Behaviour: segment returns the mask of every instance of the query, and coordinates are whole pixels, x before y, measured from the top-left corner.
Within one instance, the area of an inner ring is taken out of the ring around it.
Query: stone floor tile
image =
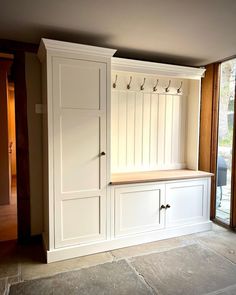
[[[196,240],[203,244],[205,246],[213,250],[222,255],[236,264],[236,233],[234,232],[227,231],[225,232],[217,232],[213,234],[207,236],[197,237]]]
[[[29,260],[22,262],[21,267],[21,280],[27,280],[35,278],[50,276],[58,273],[63,272],[84,268],[112,261],[113,259],[112,255],[108,252],[103,252],[105,253],[100,253],[72,259],[48,264],[39,262],[33,260]]]
[[[223,232],[221,231],[226,232],[229,230],[225,228],[214,223],[212,223],[212,230],[216,232]]]
[[[235,295],[236,293],[236,285],[231,285],[233,286],[230,286],[220,290],[217,290],[217,291],[206,294],[204,295]]]
[[[9,277],[10,276],[14,276],[18,275],[18,263],[9,259],[10,260],[5,260],[3,263],[1,260],[0,265],[0,279],[3,278]]]
[[[89,268],[60,274],[52,277],[41,279],[28,281],[12,285],[9,294],[12,295],[31,295],[52,294],[63,295],[68,294],[72,295],[76,294],[85,295],[94,295],[98,294],[107,295],[129,295],[133,294],[138,295],[146,295],[153,294],[148,287],[125,261],[122,260],[117,262],[107,263]]]
[[[0,293],[1,295],[5,294],[6,286],[6,279],[0,279]]]
[[[154,252],[159,252],[168,251],[168,250],[183,246],[187,244],[188,244],[188,238],[179,237],[175,238],[158,241],[134,246],[123,248],[111,251],[112,255],[117,259],[127,258],[129,257],[138,256]],[[190,243],[193,243],[192,238]]]
[[[6,277],[18,275],[18,263],[17,250],[17,246],[16,241],[9,241],[7,242],[0,242],[0,279],[2,278],[6,278]]]
[[[130,259],[131,263],[135,268],[144,278],[147,283],[160,295],[200,295],[216,291],[227,287],[234,284],[236,280],[236,266],[223,257],[197,244],[193,244],[185,247],[178,248],[165,252],[141,256]]]
[[[20,277],[18,274],[17,276],[9,277],[7,279],[7,284],[11,284],[9,285],[14,284],[20,282]]]

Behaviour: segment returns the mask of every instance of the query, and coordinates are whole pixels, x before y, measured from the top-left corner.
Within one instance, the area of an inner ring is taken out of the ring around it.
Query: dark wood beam
[[[0,205],[8,205],[10,202],[10,181],[9,160],[10,162],[9,155],[9,144],[8,121],[8,73],[10,68],[12,64],[12,60],[8,59],[0,58],[0,139],[0,196]]]
[[[0,39],[0,52],[15,53],[20,51],[23,52],[29,52],[36,53],[39,45],[37,44],[30,43],[20,42],[12,40]]]
[[[17,201],[18,223],[18,240],[21,242],[27,242],[30,238],[31,232],[30,209],[30,193],[29,158],[28,128],[27,109],[27,94],[26,90],[25,67],[25,53],[22,51],[17,51],[14,56],[13,77],[15,85],[15,109],[16,131],[16,151],[17,173]]]
[[[29,154],[28,131],[27,106],[27,97],[25,73],[25,52],[29,52],[36,53],[38,49],[38,44],[27,43],[4,39],[0,39],[0,52],[2,53],[13,54],[12,78],[15,85],[15,109],[16,131],[16,151],[17,173],[17,207],[18,229],[18,241],[24,243],[30,240],[31,232],[30,205],[30,187],[29,164]]]

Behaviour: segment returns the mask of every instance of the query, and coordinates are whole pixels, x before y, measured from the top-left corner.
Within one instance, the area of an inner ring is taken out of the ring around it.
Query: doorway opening
[[[1,137],[0,144],[0,241],[14,240],[18,238],[17,235],[17,183],[16,158],[16,135],[15,112],[15,87],[12,75],[12,68],[14,56],[11,54],[0,53],[0,139]]]
[[[218,129],[217,163],[216,184],[216,202],[215,206],[216,210],[215,215],[216,219],[225,224],[231,225],[233,208],[234,188],[234,166],[235,156],[234,158],[235,150],[234,140],[235,132],[235,98],[236,76],[236,58],[234,58],[221,63],[220,68],[219,98],[219,106]]]

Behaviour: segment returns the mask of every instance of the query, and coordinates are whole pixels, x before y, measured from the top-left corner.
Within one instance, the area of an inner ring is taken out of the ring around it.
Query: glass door
[[[231,183],[232,175],[232,171],[234,156],[233,158],[234,134],[235,130],[234,129],[235,92],[236,58],[221,63],[220,70],[220,80],[219,103],[218,139],[217,164],[216,187],[216,219],[226,224],[230,225],[231,215],[231,203],[233,194],[232,181]]]

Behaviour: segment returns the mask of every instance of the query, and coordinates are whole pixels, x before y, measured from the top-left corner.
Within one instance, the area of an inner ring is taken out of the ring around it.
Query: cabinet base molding
[[[206,231],[212,230],[212,221],[202,222],[202,223],[187,225],[179,227],[153,231],[147,233],[135,235],[114,239],[94,243],[79,245],[56,249],[46,251],[47,263],[49,263],[78,257],[93,254],[112,250],[151,242],[167,239],[190,234]],[[46,243],[45,239],[42,240]],[[46,245],[43,246],[46,248]]]

